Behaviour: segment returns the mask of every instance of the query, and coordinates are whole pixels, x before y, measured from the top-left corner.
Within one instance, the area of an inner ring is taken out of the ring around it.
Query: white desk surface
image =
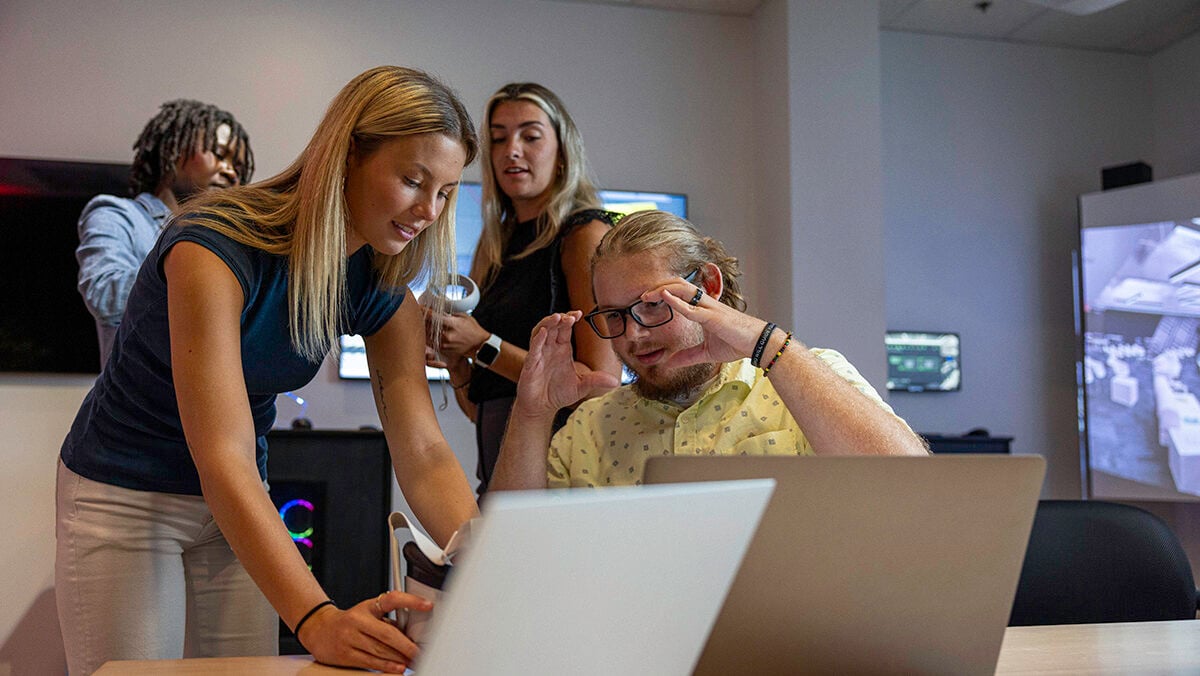
[[[1020,627],[1011,627],[1006,630],[996,674],[1075,674],[1093,676],[1126,676],[1156,674],[1200,674],[1200,620],[1183,621]],[[97,676],[211,676],[253,674],[259,676],[327,676],[348,674],[348,670],[316,664],[306,655],[272,657],[212,658],[203,659],[109,662],[96,672]]]
[[[1109,675],[1162,674],[1200,674],[1200,620],[1182,621],[1017,627],[1007,628],[996,674],[1086,674],[1096,676]]]

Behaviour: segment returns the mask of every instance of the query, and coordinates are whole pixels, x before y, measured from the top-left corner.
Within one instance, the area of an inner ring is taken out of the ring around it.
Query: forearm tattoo
[[[377,368],[374,374],[373,381],[381,422],[385,423],[388,421],[387,410],[387,404],[384,391],[384,387],[381,373]]]

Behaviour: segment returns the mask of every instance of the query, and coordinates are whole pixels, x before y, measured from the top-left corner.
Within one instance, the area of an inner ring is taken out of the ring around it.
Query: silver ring
[[[703,290],[698,286],[695,294],[689,302],[689,304],[693,306],[697,306],[704,294]]]
[[[374,605],[377,611],[382,615],[386,614],[381,605],[380,600],[384,594],[381,593],[374,601]]]

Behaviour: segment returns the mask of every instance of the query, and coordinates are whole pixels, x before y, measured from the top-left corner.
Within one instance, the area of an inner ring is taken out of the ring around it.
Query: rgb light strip
[[[315,509],[313,504],[307,500],[299,499],[295,499],[286,503],[279,509],[279,513],[287,528],[291,537],[294,541],[302,543],[311,548],[313,543],[308,538],[313,534],[314,530],[311,525],[306,529],[299,532],[293,531],[288,519],[288,512],[294,508],[302,508],[307,510],[311,516]]]

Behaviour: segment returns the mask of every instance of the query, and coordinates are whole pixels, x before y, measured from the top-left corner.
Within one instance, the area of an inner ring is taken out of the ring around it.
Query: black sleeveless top
[[[595,220],[614,225],[620,214],[597,209],[586,209],[571,214],[563,224],[557,237],[545,247],[517,260],[512,259],[527,248],[535,236],[535,220],[524,221],[516,225],[503,254],[503,262],[494,280],[481,294],[480,300],[472,315],[481,326],[510,344],[528,349],[532,328],[548,314],[571,310],[566,277],[562,268],[560,250],[563,239],[577,227]],[[475,403],[488,400],[516,396],[516,383],[485,368],[474,367],[467,397]]]

